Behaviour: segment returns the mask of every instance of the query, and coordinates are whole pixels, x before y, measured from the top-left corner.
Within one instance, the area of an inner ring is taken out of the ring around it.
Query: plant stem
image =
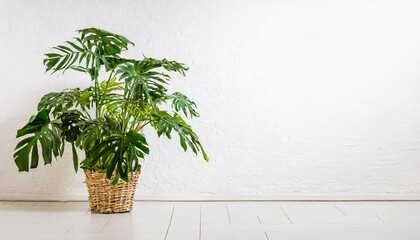
[[[106,82],[105,90],[107,89],[109,85],[109,82],[112,78],[113,73],[114,75],[114,70],[112,70],[111,73],[110,73],[108,78]],[[102,106],[103,104],[103,98],[102,93],[99,100],[99,105]]]
[[[126,119],[127,105],[124,103],[122,115],[122,132],[125,134],[128,123],[128,119]],[[124,100],[126,100],[130,99],[130,95],[131,91],[128,91],[127,83],[126,85],[125,83],[124,90]]]
[[[94,96],[95,106],[96,118],[99,118],[100,116],[100,110],[98,102],[98,80],[96,77],[94,80],[95,85],[94,88]]]

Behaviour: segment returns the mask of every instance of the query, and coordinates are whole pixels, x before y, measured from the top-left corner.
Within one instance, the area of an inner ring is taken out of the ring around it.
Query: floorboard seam
[[[202,206],[200,206],[200,225],[199,236],[199,240],[201,240],[202,228]]]
[[[335,205],[335,208],[341,212],[344,216],[347,216],[347,214],[338,207]]]
[[[262,223],[258,215],[257,216],[258,220],[261,225]]]
[[[42,217],[37,223],[38,225],[40,223],[52,213],[53,212],[49,212],[46,216]]]
[[[385,223],[380,217],[377,213],[376,216],[382,223]]]
[[[112,217],[111,215],[105,224],[101,229],[99,232],[102,232],[108,224],[110,221]]]
[[[164,240],[166,240],[168,235],[172,220],[175,208],[175,206],[173,206],[173,207],[169,223],[165,236]]]
[[[226,209],[229,221],[229,223],[231,223],[231,219],[230,215],[227,204],[226,207]]]
[[[293,221],[291,219],[281,206],[280,207],[281,209],[286,216],[290,222],[292,225],[293,223]]]

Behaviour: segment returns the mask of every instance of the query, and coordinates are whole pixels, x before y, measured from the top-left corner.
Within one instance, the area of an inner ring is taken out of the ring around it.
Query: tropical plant
[[[38,113],[30,118],[28,123],[17,132],[17,138],[24,137],[15,148],[14,159],[19,171],[27,171],[38,166],[40,151],[45,164],[50,164],[53,158],[62,157],[67,142],[71,147],[75,172],[79,168],[106,173],[106,177],[116,183],[120,178],[128,182],[128,173],[136,171],[140,167],[139,160],[150,152],[146,139],[141,130],[148,124],[157,131],[158,136],[165,135],[170,138],[173,131],[179,135],[180,145],[185,151],[189,148],[196,154],[200,151],[207,162],[208,158],[198,137],[190,126],[186,123],[181,115],[189,118],[198,117],[195,103],[179,92],[168,93],[167,86],[171,78],[169,72],[180,73],[183,77],[188,69],[184,64],[166,59],[161,60],[145,57],[141,60],[122,58],[121,53],[134,43],[122,36],[96,28],[78,29],[79,36],[63,45],[56,46],[53,53],[45,54],[44,64],[47,72],[55,73],[73,70],[85,73],[90,76],[92,86],[85,89],[67,89],[61,92],[54,92],[44,95],[38,105]],[[84,160],[79,163],[78,148],[84,152]],[[160,108],[165,104],[170,104],[172,111],[165,111]],[[101,80],[100,73],[106,74],[108,78]]]

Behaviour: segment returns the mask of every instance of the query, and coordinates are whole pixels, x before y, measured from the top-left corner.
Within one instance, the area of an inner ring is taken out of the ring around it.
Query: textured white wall
[[[106,1],[102,0],[84,1],[33,1],[0,0],[0,94],[1,98],[0,127],[0,196],[8,197],[39,194],[47,199],[52,196],[86,195],[82,172],[74,175],[70,158],[60,159],[51,166],[42,167],[29,173],[18,173],[12,158],[16,130],[25,124],[29,116],[35,113],[36,103],[44,93],[90,84],[82,75],[68,73],[63,77],[45,75],[41,56],[52,47],[75,35],[74,30],[94,26],[122,34],[137,43],[127,55],[135,58],[143,54],[159,58],[165,57],[185,62],[190,68],[187,79],[175,78],[173,88],[185,93],[198,103],[202,118],[191,122],[200,136],[212,159],[208,164],[190,153],[182,153],[177,141],[159,140],[152,131],[145,131],[151,144],[152,154],[145,161],[138,196],[201,196],[208,195],[311,196],[318,195],[353,196],[420,195],[420,14],[420,1],[327,1],[250,1]]]

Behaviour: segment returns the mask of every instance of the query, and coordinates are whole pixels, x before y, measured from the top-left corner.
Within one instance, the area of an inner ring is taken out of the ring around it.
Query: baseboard
[[[181,195],[177,196],[173,195],[164,196],[160,195],[137,195],[135,198],[136,201],[420,201],[420,194],[386,194],[384,195]],[[0,194],[0,200],[5,201],[87,201],[87,195],[76,195],[54,194]]]

